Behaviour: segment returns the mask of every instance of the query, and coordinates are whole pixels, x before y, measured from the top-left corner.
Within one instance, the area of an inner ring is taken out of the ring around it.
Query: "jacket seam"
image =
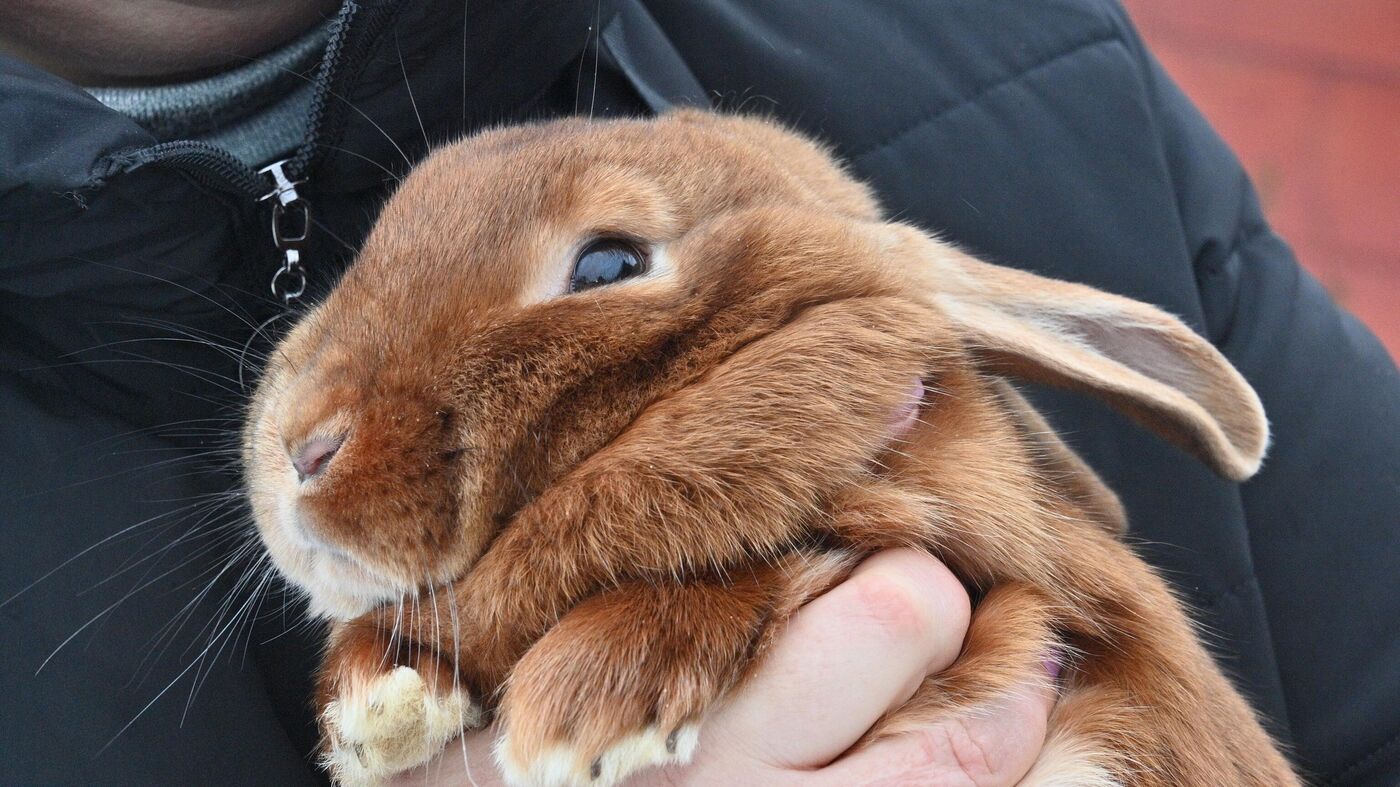
[[[946,103],[933,106],[910,122],[875,142],[849,152],[845,155],[853,161],[890,146],[922,127],[936,121],[941,117],[964,106],[975,102],[992,92],[1022,79],[1059,61],[1076,55],[1084,50],[1107,43],[1119,42],[1118,35],[1099,35],[1046,57],[1007,77],[997,80],[978,89],[971,94]]]

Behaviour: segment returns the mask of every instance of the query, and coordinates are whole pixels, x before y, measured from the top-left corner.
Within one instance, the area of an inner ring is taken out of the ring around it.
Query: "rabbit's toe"
[[[509,731],[498,740],[495,751],[496,760],[507,783],[515,787],[610,787],[621,782],[634,772],[652,767],[688,763],[693,756],[698,739],[699,723],[689,723],[669,731],[652,727],[621,737],[598,753],[586,752],[568,742],[557,741],[531,747],[519,745]],[[526,752],[532,749],[537,753],[532,756]]]
[[[423,764],[439,753],[448,741],[465,729],[479,724],[481,713],[464,689],[454,686],[447,692],[434,692],[415,669],[401,666],[365,681],[346,684],[338,698],[327,704],[322,715],[323,728],[329,739],[323,759],[337,782],[343,785],[371,785],[380,783],[395,774]]]

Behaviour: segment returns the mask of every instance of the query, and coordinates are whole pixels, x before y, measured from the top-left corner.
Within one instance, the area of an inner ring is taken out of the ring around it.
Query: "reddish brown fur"
[[[283,343],[253,405],[246,448],[257,520],[285,571],[318,591],[298,553],[278,544],[287,499],[316,539],[352,556],[340,568],[387,598],[423,588],[415,616],[388,604],[337,626],[320,686],[323,706],[349,678],[385,670],[386,632],[396,631],[431,681],[461,680],[498,709],[522,758],[564,740],[590,757],[641,726],[691,722],[742,679],[779,625],[805,600],[843,576],[854,556],[891,545],[918,545],[940,556],[982,598],[962,658],[872,733],[893,734],[992,699],[1024,679],[1053,647],[1076,654],[1052,727],[1087,740],[1124,784],[1289,784],[1291,770],[1203,649],[1165,584],[1118,539],[1123,509],[1097,478],[994,373],[1005,372],[1068,384],[1103,396],[1232,475],[1247,475],[1264,447],[1256,399],[1217,354],[1164,314],[1068,284],[1046,284],[1061,309],[1082,299],[1141,321],[1138,342],[1160,342],[1177,367],[1124,369],[1076,355],[1105,342],[1093,317],[1066,343],[972,319],[1021,291],[1028,276],[981,265],[911,229],[883,223],[872,197],[813,144],[764,121],[684,113],[652,121],[560,122],[495,131],[440,150],[411,175],[387,207],[346,280]],[[596,234],[618,234],[665,246],[676,271],[668,278],[557,297],[578,247]],[[345,436],[345,443],[320,479],[289,493],[287,451],[316,436]],[[890,451],[890,421],[917,376],[929,387],[917,429]]]

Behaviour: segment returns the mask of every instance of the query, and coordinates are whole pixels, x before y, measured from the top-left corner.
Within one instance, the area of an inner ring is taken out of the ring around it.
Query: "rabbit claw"
[[[688,723],[669,731],[650,726],[638,732],[620,737],[601,752],[593,755],[579,750],[568,742],[549,742],[532,748],[540,753],[532,758],[524,753],[509,730],[498,739],[495,750],[496,761],[507,784],[516,787],[613,787],[635,772],[652,767],[688,763],[694,754],[698,740],[699,723]]]

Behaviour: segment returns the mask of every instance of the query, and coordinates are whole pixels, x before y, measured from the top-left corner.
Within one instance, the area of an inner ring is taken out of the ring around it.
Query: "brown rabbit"
[[[327,765],[341,783],[372,783],[423,762],[493,709],[504,727],[496,757],[516,784],[614,784],[641,767],[689,759],[707,709],[744,680],[777,630],[801,603],[839,581],[859,558],[881,547],[919,545],[947,562],[979,599],[963,655],[866,737],[891,736],[1003,696],[1053,652],[1069,660],[1046,746],[1025,784],[1270,785],[1297,783],[1289,765],[1205,651],[1166,584],[1118,538],[1125,521],[1117,499],[1004,379],[1055,383],[1101,397],[1234,480],[1256,472],[1269,436],[1258,398],[1225,358],[1177,320],[1142,303],[980,262],[914,228],[884,220],[874,198],[817,145],[766,121],[684,111],[652,120],[553,122],[492,131],[438,150],[403,181],[340,286],[292,330],[274,354],[248,414],[244,456],[257,523],[276,564],[334,624],[318,689]],[[892,424],[917,396],[918,422],[892,444]]]

